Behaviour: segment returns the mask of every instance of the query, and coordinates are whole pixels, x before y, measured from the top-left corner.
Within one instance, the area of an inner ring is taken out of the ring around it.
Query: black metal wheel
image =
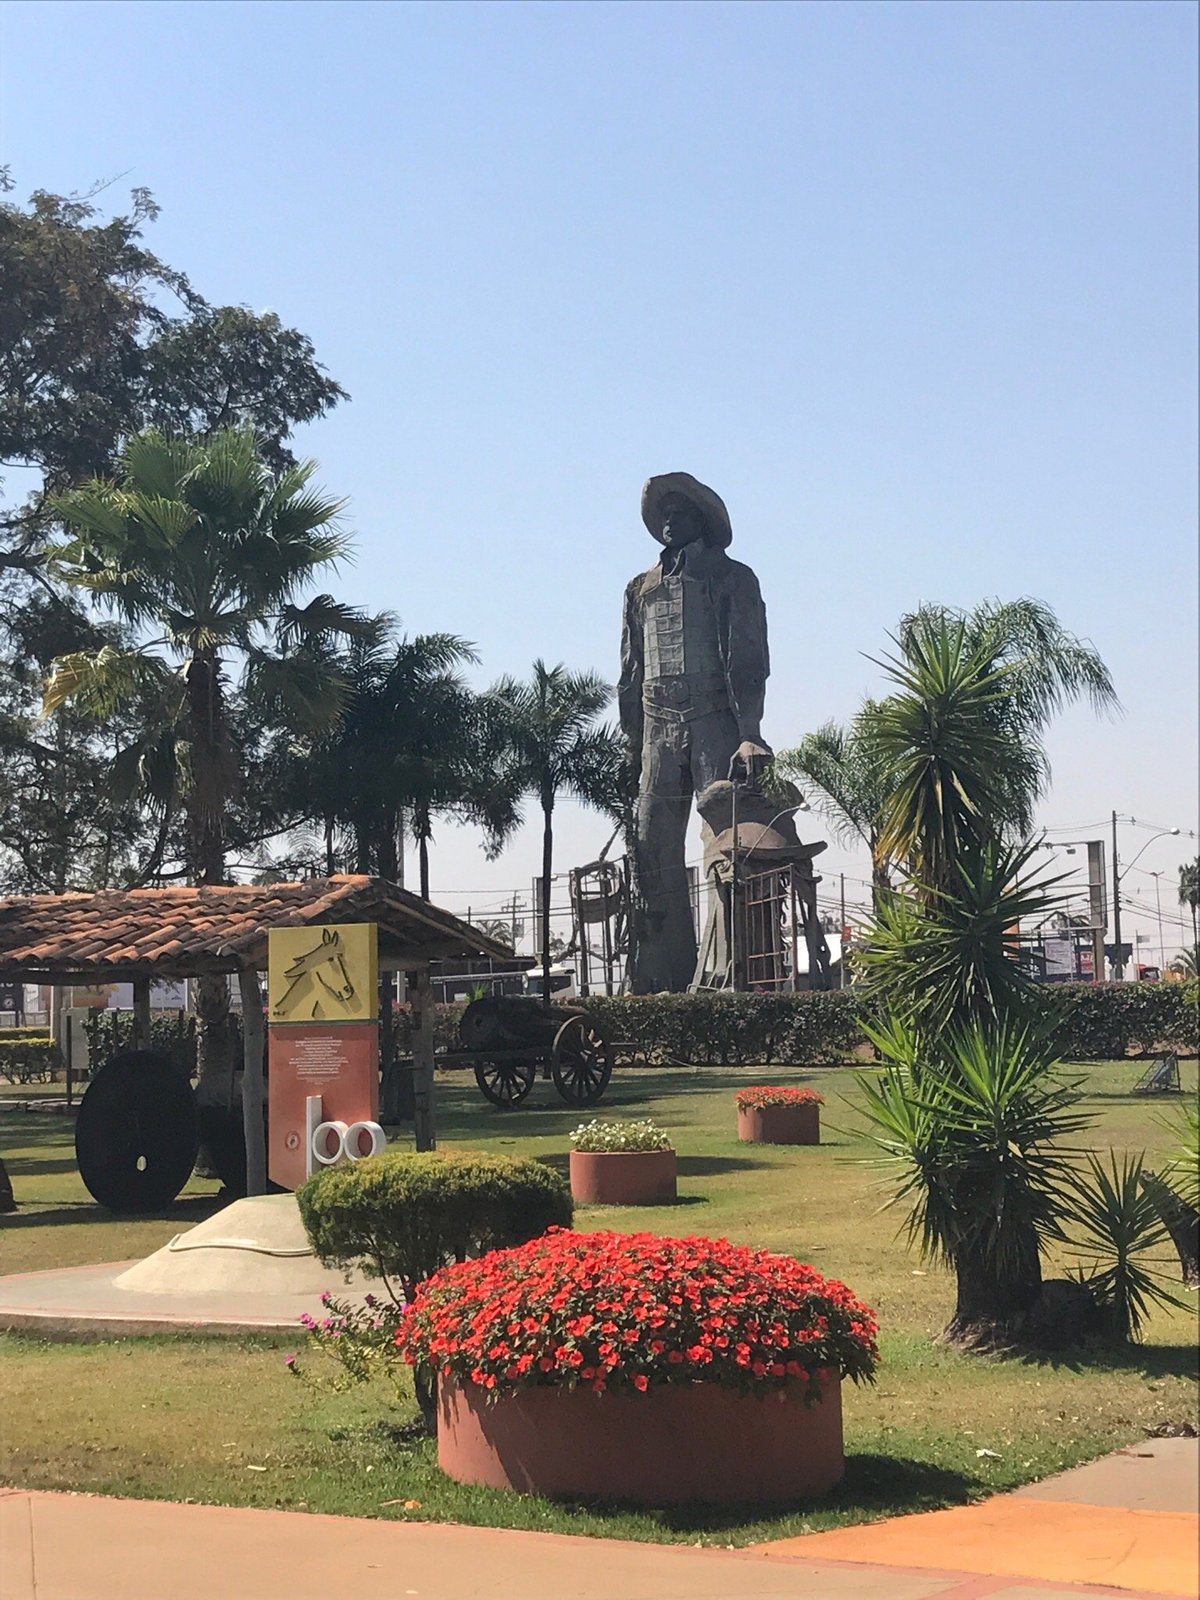
[[[597,1103],[607,1087],[612,1071],[611,1051],[603,1034],[592,1018],[577,1015],[564,1023],[556,1035],[553,1048],[552,1073],[558,1091],[564,1101],[573,1106],[586,1107]]]
[[[508,1109],[521,1103],[531,1091],[536,1077],[536,1065],[534,1059],[510,1058],[485,1058],[473,1066],[477,1085],[488,1100],[501,1109]]]
[[[159,1210],[173,1202],[188,1181],[197,1156],[199,1133],[196,1103],[189,1080],[163,1055],[152,1051],[127,1051],[110,1058],[89,1085],[80,1104],[75,1131],[75,1148],[80,1174],[88,1191],[99,1204],[118,1213],[145,1213]]]

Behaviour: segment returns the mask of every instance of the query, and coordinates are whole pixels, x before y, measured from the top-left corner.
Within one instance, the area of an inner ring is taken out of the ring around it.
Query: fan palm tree
[[[1170,970],[1175,973],[1186,978],[1196,978],[1200,973],[1200,942],[1187,949],[1181,950],[1170,964]]]
[[[571,673],[561,664],[549,668],[541,659],[534,662],[531,680],[523,682],[507,676],[490,691],[505,728],[507,745],[506,786],[509,792],[531,792],[537,796],[543,819],[541,906],[543,993],[548,1002],[551,949],[549,922],[551,880],[553,869],[553,817],[557,796],[565,790],[596,806],[599,789],[597,774],[606,770],[617,738],[611,729],[594,727],[596,719],[612,699],[612,689],[594,672]]]
[[[334,871],[335,839],[339,831],[348,839],[354,870],[404,882],[404,838],[409,832],[418,846],[420,895],[429,898],[429,846],[438,815],[478,824],[485,829],[485,848],[493,854],[516,824],[516,798],[504,786],[497,765],[505,744],[490,703],[472,692],[457,669],[478,659],[468,642],[452,634],[432,634],[396,639],[394,618],[386,614],[372,619],[369,629],[335,658],[347,683],[347,710],[337,727],[308,752],[302,764],[302,809],[324,826],[328,871]]]
[[[99,720],[136,711],[141,730],[116,761],[115,782],[140,791],[159,809],[164,829],[177,811],[186,821],[188,875],[198,886],[226,882],[227,813],[239,782],[239,744],[232,700],[239,692],[256,701],[282,725],[308,733],[332,726],[341,714],[345,683],[328,662],[299,647],[314,638],[358,631],[360,616],[323,593],[303,606],[297,601],[316,576],[349,556],[349,541],[337,524],[342,504],[310,486],[316,463],[305,462],[273,474],[249,429],[229,429],[204,440],[171,438],[154,429],[129,438],[120,456],[118,481],[95,481],[55,498],[68,536],[51,551],[55,572],[71,586],[90,591],[143,641],[60,656],[53,664],[43,699],[47,712],[70,703]],[[220,978],[199,984],[201,1082],[228,1073],[226,984]]]

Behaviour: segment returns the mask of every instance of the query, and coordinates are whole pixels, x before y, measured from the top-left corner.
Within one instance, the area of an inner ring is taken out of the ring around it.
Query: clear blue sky
[[[0,10],[2,144],[20,189],[148,185],[164,207],[151,244],[212,298],[272,308],[306,332],[354,400],[303,436],[329,487],[350,495],[360,558],[343,583],[350,599],[398,611],[409,630],[454,629],[479,644],[485,680],[543,657],[615,673],[621,586],[655,554],[637,514],[645,475],[682,467],[716,486],[731,507],[736,554],[759,572],[771,619],[774,665],[765,731],[778,748],[828,717],[846,717],[877,678],[868,662],[901,612],[919,602],[1037,594],[1105,654],[1127,711],[1115,725],[1072,713],[1052,733],[1055,788],[1043,821],[1088,836],[1111,810],[1196,829],[1197,7],[1180,3],[1058,3],[606,4],[58,4]],[[478,911],[535,870],[533,833],[491,867],[468,838],[446,830],[434,859],[434,888]],[[564,808],[562,866],[598,850],[603,824]],[[1138,868],[1173,870],[1195,842],[1151,844]],[[862,874],[862,860],[831,849],[830,870]],[[1134,875],[1129,888],[1152,906],[1154,880]],[[1149,833],[1123,831],[1127,860]]]

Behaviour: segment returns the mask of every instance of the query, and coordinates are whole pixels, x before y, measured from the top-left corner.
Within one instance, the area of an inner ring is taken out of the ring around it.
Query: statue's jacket
[[[732,713],[741,740],[759,740],[769,662],[765,608],[757,579],[750,568],[729,558],[720,548],[690,547],[676,553],[673,572],[661,562],[633,579],[625,590],[621,665],[618,698],[622,727],[635,748],[641,744],[647,722],[684,723],[723,712]]]

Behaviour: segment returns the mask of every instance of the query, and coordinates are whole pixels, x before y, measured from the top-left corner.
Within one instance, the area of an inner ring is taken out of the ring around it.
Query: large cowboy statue
[[[725,554],[732,537],[729,514],[720,496],[686,472],[650,477],[643,490],[641,508],[644,524],[664,548],[659,562],[630,582],[625,591],[619,709],[632,760],[639,773],[630,975],[633,993],[687,990],[697,967],[697,947],[685,861],[685,840],[692,799],[714,783],[727,781],[735,754],[752,778],[771,757],[760,730],[769,665],[765,608],[754,572]]]

